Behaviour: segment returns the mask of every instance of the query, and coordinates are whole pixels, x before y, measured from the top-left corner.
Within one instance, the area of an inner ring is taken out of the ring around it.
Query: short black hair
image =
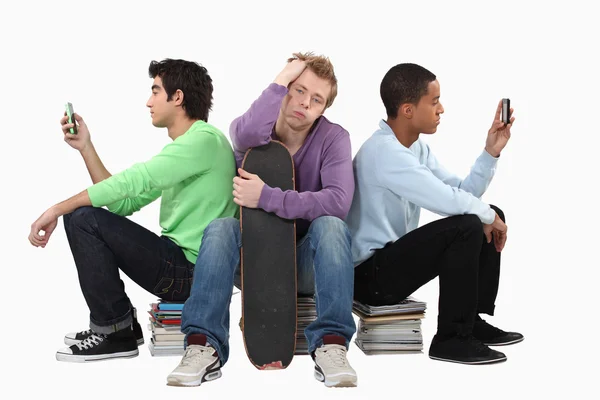
[[[395,119],[398,114],[398,110],[401,104],[410,103],[417,104],[421,97],[427,93],[427,88],[429,83],[436,80],[436,76],[428,70],[416,64],[408,63],[402,63],[393,67],[387,72],[382,81],[380,87],[380,95],[386,109],[387,115],[390,119]]]
[[[168,97],[169,102],[174,94],[179,88],[184,94],[184,98],[182,106],[189,118],[208,122],[209,113],[212,108],[213,92],[212,80],[208,73],[206,68],[195,62],[178,59],[169,59],[168,58],[159,62],[155,61],[151,62],[149,68],[149,76],[152,78],[160,77]]]

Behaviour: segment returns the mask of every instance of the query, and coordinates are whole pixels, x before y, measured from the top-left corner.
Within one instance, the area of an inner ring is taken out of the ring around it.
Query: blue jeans
[[[299,294],[304,295],[316,294],[317,319],[306,328],[305,332],[310,352],[321,346],[323,336],[330,334],[345,337],[347,349],[356,328],[352,314],[354,271],[351,255],[351,238],[345,223],[337,217],[323,216],[313,220],[307,233],[297,244],[297,283]],[[221,362],[225,364],[229,356],[229,334],[230,318],[229,311],[234,282],[239,281],[241,236],[239,219],[231,218],[216,219],[209,224],[205,231],[195,268],[190,296],[183,307],[182,318],[182,330],[186,335],[186,339],[191,334],[205,334],[208,342],[218,351]]]

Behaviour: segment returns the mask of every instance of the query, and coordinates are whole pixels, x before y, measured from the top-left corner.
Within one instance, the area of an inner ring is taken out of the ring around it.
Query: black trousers
[[[181,248],[167,237],[159,236],[130,220],[102,208],[82,207],[63,217],[67,237],[77,269],[81,289],[90,311],[90,328],[99,333],[110,333],[130,326],[133,320],[131,303],[125,291],[123,282],[120,277],[120,272],[124,273],[139,285],[150,293],[165,300],[184,301],[188,298],[193,276],[194,264],[187,260]]]
[[[485,313],[493,316],[499,283],[500,267],[500,253],[496,251],[493,241],[488,244],[483,233],[483,225],[476,215],[460,215],[437,220],[412,231],[381,249],[376,250],[373,256],[355,268],[354,299],[363,303],[377,306],[397,303],[414,293],[418,289],[439,275],[438,336],[467,335],[471,333],[476,313]],[[491,206],[504,222],[504,214],[498,207]]]

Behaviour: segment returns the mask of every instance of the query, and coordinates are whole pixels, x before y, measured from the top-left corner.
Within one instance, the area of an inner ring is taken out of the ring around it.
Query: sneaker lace
[[[197,345],[188,346],[180,364],[181,367],[191,366],[200,364],[204,359],[208,358],[213,357],[214,350],[212,347]]]
[[[331,344],[329,345],[325,345],[322,349],[322,353],[327,359],[330,363],[337,367],[345,367],[349,366],[349,364],[346,355],[346,350],[344,346]]]
[[[79,351],[80,350],[91,348],[99,344],[106,339],[107,335],[102,334],[92,333],[90,336],[75,345],[78,347]]]
[[[78,335],[85,336],[92,334],[92,330],[90,329],[83,331],[77,333]]]

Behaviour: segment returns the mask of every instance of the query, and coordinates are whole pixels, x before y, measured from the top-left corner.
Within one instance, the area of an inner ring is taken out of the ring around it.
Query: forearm
[[[87,206],[91,206],[92,204],[86,189],[78,194],[68,199],[53,206],[52,209],[57,218],[70,213],[81,207]]]
[[[439,164],[435,164],[435,174],[428,166],[421,164],[415,156],[402,148],[397,151],[383,151],[378,153],[378,157],[374,159],[375,164],[376,178],[380,184],[388,189],[399,197],[407,201],[437,214],[446,216],[453,215],[474,214],[478,216],[482,222],[489,223],[493,222],[493,211],[488,204],[484,203],[475,195],[464,189],[464,182],[458,187],[452,184],[454,180]]]
[[[496,158],[488,152],[484,151],[480,155],[471,169],[468,176],[461,182],[460,188],[472,194],[477,198],[481,198],[489,186],[495,174],[498,158]]]
[[[247,111],[242,115],[233,120],[230,126],[230,136],[234,149],[239,152],[244,152],[251,148],[265,145],[270,141],[273,128],[277,120],[281,103],[287,92],[287,88],[271,84],[262,92],[259,98],[255,100]]]
[[[283,72],[282,72],[274,79],[273,83],[280,85],[287,88],[291,82],[292,81],[291,77]]]
[[[344,220],[349,210],[351,197],[344,191],[327,189],[316,192],[299,192],[292,190],[283,191],[279,188],[272,188],[266,185],[265,186],[259,200],[259,207],[268,212],[272,212],[281,218],[288,219],[303,219],[311,221],[321,216],[334,216]]]
[[[83,158],[87,169],[89,173],[93,183],[95,184],[104,180],[111,176],[111,173],[106,169],[98,155],[91,141],[81,152]]]

